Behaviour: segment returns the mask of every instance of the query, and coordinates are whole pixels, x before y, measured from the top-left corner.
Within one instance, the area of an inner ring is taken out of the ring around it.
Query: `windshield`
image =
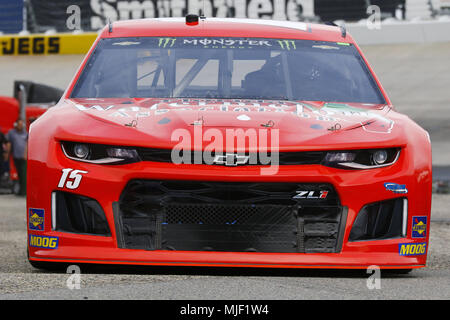
[[[151,37],[121,38],[102,39],[89,59],[71,94],[71,98],[204,98],[227,99],[296,100],[338,102],[353,102],[383,104],[385,100],[359,53],[353,45],[345,43],[323,42],[318,41],[251,38],[175,37],[169,38]]]

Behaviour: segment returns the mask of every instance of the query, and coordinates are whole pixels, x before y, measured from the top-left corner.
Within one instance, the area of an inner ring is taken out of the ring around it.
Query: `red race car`
[[[30,124],[52,106],[61,98],[63,91],[57,88],[42,84],[29,81],[24,81],[18,80],[14,82],[13,93],[14,97],[0,96],[0,133],[6,134],[15,127],[17,118],[23,118],[27,130]],[[5,193],[19,193],[19,186],[18,175],[11,154],[9,159],[5,164],[3,154],[0,154],[0,194]],[[0,146],[0,151],[4,150]]]
[[[313,268],[366,268],[371,265],[404,271],[425,266],[428,247],[432,180],[430,136],[408,117],[396,112],[358,46],[344,28],[317,24],[256,20],[207,18],[190,15],[185,18],[153,19],[114,22],[105,27],[92,47],[60,102],[31,125],[29,144],[27,213],[29,261],[35,267],[47,267],[55,263],[88,263],[145,265]]]

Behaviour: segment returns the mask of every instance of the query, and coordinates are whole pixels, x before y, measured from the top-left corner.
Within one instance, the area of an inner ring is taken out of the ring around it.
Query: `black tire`
[[[47,262],[43,261],[38,261],[30,260],[29,251],[28,246],[27,249],[27,258],[30,265],[37,269],[49,271],[62,271],[67,269],[68,264],[66,263]]]
[[[383,271],[388,274],[399,274],[397,275],[407,274],[411,273],[413,269],[388,269]]]

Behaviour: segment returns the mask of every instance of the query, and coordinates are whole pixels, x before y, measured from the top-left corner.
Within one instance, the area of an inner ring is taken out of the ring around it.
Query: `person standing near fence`
[[[7,172],[5,163],[7,162],[6,145],[7,141],[6,138],[2,132],[0,127],[0,181],[4,178],[4,174]]]
[[[20,187],[19,195],[26,196],[26,188],[27,150],[28,134],[26,130],[24,122],[22,119],[18,119],[14,125],[14,128],[9,131],[6,136],[7,141],[7,151],[8,155],[11,153],[18,174]]]

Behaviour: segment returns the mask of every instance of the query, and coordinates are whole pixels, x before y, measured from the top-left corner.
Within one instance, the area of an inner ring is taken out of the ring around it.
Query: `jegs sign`
[[[92,44],[97,36],[97,33],[93,32],[77,34],[60,34],[56,35],[36,34],[24,36],[20,35],[4,35],[0,36],[0,56],[17,55],[25,55],[70,54],[85,54]]]
[[[50,37],[38,36],[26,36],[22,37],[0,37],[1,50],[1,55],[12,55],[19,54],[17,55],[40,54],[55,54],[59,53],[60,45],[60,41],[59,37],[55,36]]]

